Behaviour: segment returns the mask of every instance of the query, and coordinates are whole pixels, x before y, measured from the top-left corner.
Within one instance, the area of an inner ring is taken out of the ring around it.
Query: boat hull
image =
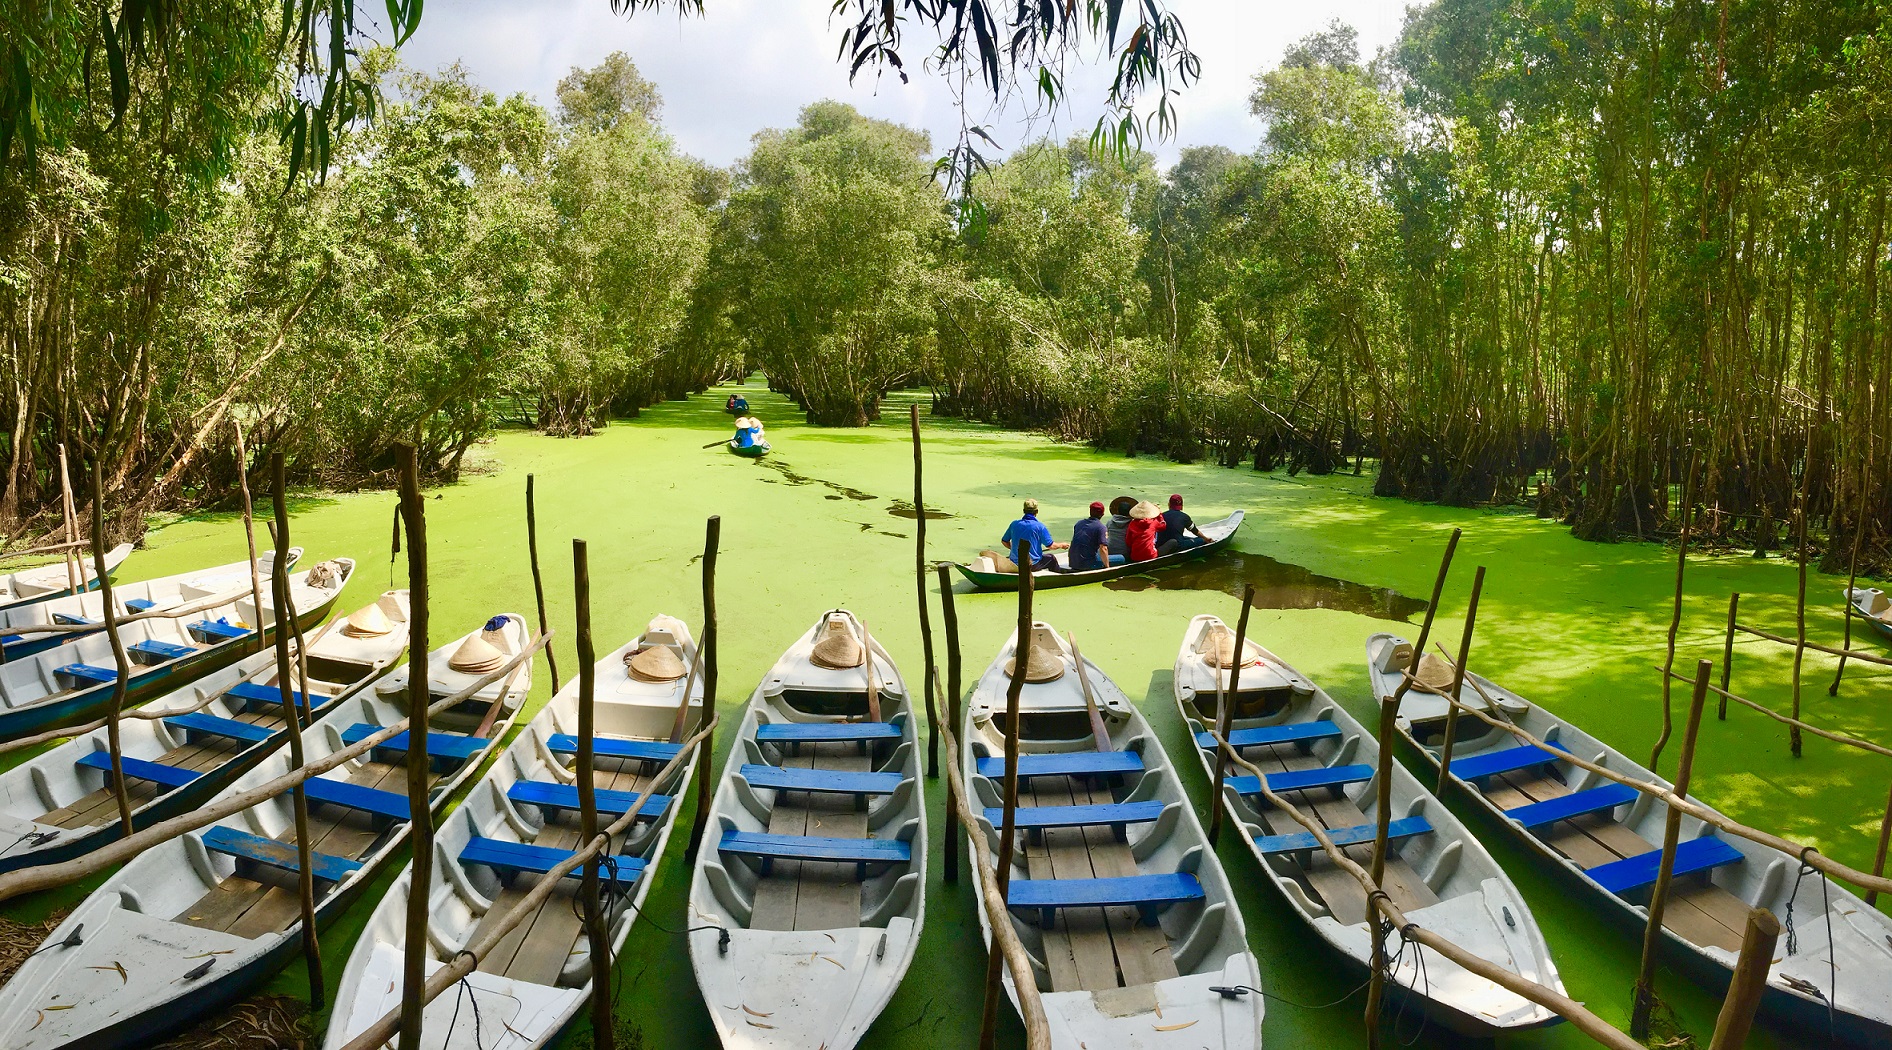
[[[732,440],[728,444],[729,450],[735,455],[748,458],[759,458],[771,451],[771,446],[766,442],[741,447]]]
[[[1238,510],[1230,517],[1203,527],[1210,528],[1226,524],[1227,532],[1203,545],[1140,562],[1130,562],[1101,569],[1073,572],[1038,571],[1033,574],[1033,590],[1042,590],[1063,588],[1103,582],[1144,573],[1211,556],[1230,546],[1246,513]],[[954,563],[960,573],[974,585],[975,590],[986,592],[1012,592],[1018,590],[1018,574],[986,571],[966,563]]]

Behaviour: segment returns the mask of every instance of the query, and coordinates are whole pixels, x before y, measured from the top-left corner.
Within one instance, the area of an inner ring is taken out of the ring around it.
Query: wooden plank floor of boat
[[[1745,903],[1724,889],[1703,879],[1692,878],[1675,883],[1664,911],[1663,927],[1692,943],[1717,946],[1732,951],[1740,950],[1748,909]],[[1596,814],[1566,820],[1539,832],[1541,839],[1582,868],[1590,868],[1660,848],[1606,814]],[[1494,778],[1484,794],[1499,808],[1506,809],[1568,795],[1570,786],[1550,776],[1521,771]]]
[[[759,880],[749,928],[769,930],[825,930],[853,928],[861,925],[862,888],[853,865],[776,860],[770,875]],[[867,814],[859,809],[854,795],[779,793],[768,826],[768,833],[843,838],[868,838]],[[853,742],[802,744],[797,753],[785,756],[784,767],[848,771],[868,771],[872,761]]]

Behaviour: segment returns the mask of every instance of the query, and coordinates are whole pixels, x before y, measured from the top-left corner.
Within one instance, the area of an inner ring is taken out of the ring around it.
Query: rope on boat
[[[474,1042],[475,1050],[484,1050],[481,1012],[477,996],[472,988],[468,977],[463,977],[458,983],[454,1012],[451,1017],[448,1028],[449,1038],[457,1026],[457,1021],[462,1001],[470,1001],[472,1005],[472,1015],[474,1023]],[[455,956],[472,954],[463,949]]]
[[[1799,857],[1800,865],[1794,886],[1785,910],[1785,923],[1787,939],[1786,949],[1788,957],[1798,953],[1798,940],[1794,917],[1794,909],[1802,880],[1807,874],[1818,872],[1821,880],[1823,912],[1826,926],[1829,969],[1829,988],[1827,994],[1822,995],[1817,986],[1805,981],[1805,990],[1824,1001],[1827,1008],[1829,1023],[1829,1039],[1833,1037],[1836,1026],[1837,971],[1836,948],[1833,938],[1830,899],[1830,881],[1825,874],[1808,861],[1807,854],[1818,852],[1817,848],[1809,845],[1802,849]],[[1790,978],[1783,978],[1791,984],[1796,983]]]

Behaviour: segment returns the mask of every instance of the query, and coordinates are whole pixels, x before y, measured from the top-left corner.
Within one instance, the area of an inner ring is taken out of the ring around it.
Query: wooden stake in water
[[[540,634],[548,631],[548,620],[541,571],[536,542],[535,475],[528,473],[526,488],[526,515],[529,555],[534,587]],[[554,696],[560,690],[560,684],[553,649],[547,646],[545,653],[552,682],[552,689]]]
[[[1667,632],[1666,655],[1662,679],[1662,703],[1663,727],[1653,748],[1649,766],[1652,771],[1659,771],[1659,759],[1672,733],[1672,705],[1670,673],[1673,669],[1676,649],[1676,640],[1682,615],[1684,588],[1691,520],[1690,510],[1693,479],[1695,468],[1695,458],[1692,454],[1688,472],[1685,476],[1682,504],[1682,524],[1680,532],[1671,619]]]
[[[1375,834],[1369,874],[1376,894],[1383,885],[1389,834],[1393,740],[1399,704],[1397,697],[1382,698],[1378,730],[1379,750],[1374,784],[1376,788]],[[1365,1013],[1369,1047],[1379,1046],[1380,1017],[1389,962],[1386,956],[1385,940],[1387,931],[1374,897],[1369,894],[1367,919],[1371,925],[1372,959]]]
[[[116,671],[107,717],[108,745],[112,783],[120,819],[121,835],[130,836],[134,832],[131,803],[123,768],[121,719],[131,671],[128,655],[119,632],[115,599],[105,560],[106,542],[103,521],[102,469],[95,461],[92,480],[92,555],[101,598],[104,630],[113,653]]]
[[[1630,1035],[1637,1039],[1646,1039],[1655,998],[1653,984],[1667,900],[1673,877],[1675,856],[1678,845],[1682,815],[1680,810],[1672,806],[1667,810],[1663,843],[1656,882],[1651,893],[1639,972],[1634,992]],[[1703,659],[1698,662],[1690,708],[1677,775],[1672,789],[1678,797],[1687,798],[1701,719],[1713,664]]]
[[[1477,610],[1486,570],[1482,565],[1477,567],[1473,586],[1470,597],[1452,684],[1450,690],[1436,793],[1443,802],[1449,777],[1459,713],[1458,701],[1465,677],[1471,640],[1474,632]]]
[[[1726,721],[1727,697],[1730,687],[1733,647],[1737,624],[1738,605],[1740,597],[1739,592],[1732,592],[1730,596],[1720,681],[1720,690],[1718,702],[1718,720]]]
[[[306,764],[302,737],[303,719],[298,709],[290,648],[292,623],[297,614],[292,604],[288,577],[289,521],[286,506],[286,473],[283,453],[277,452],[270,456],[272,495],[276,546],[272,567],[272,595],[277,675],[292,771]],[[298,888],[302,927],[302,943],[313,1009],[320,1010],[325,1002],[325,986],[316,917],[313,856],[306,791],[299,783],[291,793],[298,862]],[[254,630],[261,633],[260,610]],[[305,685],[301,702],[309,703]]]
[[[712,516],[707,519],[705,544],[702,562],[702,594],[704,610],[704,633],[699,645],[699,658],[703,665],[704,696],[701,725],[710,726],[715,718],[717,679],[717,615],[715,599],[715,571],[720,542],[720,516]],[[693,862],[702,841],[711,804],[714,733],[703,734],[699,747],[697,771],[697,808],[686,855]],[[689,699],[687,692],[682,700],[686,707]]]
[[[575,626],[578,667],[578,742],[576,772],[581,822],[581,840],[589,843],[597,836],[596,779],[594,769],[595,711],[595,656],[590,623],[590,587],[586,541],[573,539]],[[608,1050],[614,1046],[610,986],[611,952],[603,906],[600,896],[599,858],[594,855],[585,862],[580,890],[590,954],[592,979],[591,1016],[594,1048]]]
[[[1801,718],[1802,671],[1806,646],[1806,619],[1805,614],[1807,579],[1806,518],[1806,482],[1804,478],[1797,518],[1796,536],[1798,571],[1798,581],[1796,607],[1796,638],[1792,675],[1792,704],[1791,717],[1797,721]],[[1790,725],[1790,753],[1797,758],[1802,756],[1802,735],[1798,725]]]
[[[1875,878],[1884,876],[1888,855],[1888,847],[1892,845],[1892,792],[1889,792],[1886,807],[1879,834],[1872,873]],[[1865,898],[1867,904],[1877,906],[1878,890],[1867,890]]]
[[[1710,1050],[1739,1050],[1744,1046],[1761,997],[1765,989],[1781,927],[1775,916],[1767,909],[1755,908],[1749,912],[1739,956],[1713,1034]]]
[[[1237,692],[1241,668],[1246,662],[1246,631],[1254,598],[1253,584],[1245,586],[1237,625],[1231,667],[1218,669],[1229,677],[1226,689],[1220,686],[1220,673],[1218,679],[1216,725],[1219,737],[1227,740],[1232,721],[1233,706],[1237,701]],[[1218,746],[1211,789],[1211,807],[1209,837],[1212,846],[1218,842],[1224,818],[1224,781],[1227,775],[1228,750]]]
[[[1420,662],[1427,643],[1455,551],[1463,531],[1455,528],[1450,537],[1442,559],[1418,638],[1412,654],[1412,663],[1392,697],[1396,701],[1401,700],[1415,682]]]
[[[1022,564],[1019,568],[1018,610],[1012,672],[1006,693],[1007,708],[1004,736],[1005,773],[1003,784],[1001,835],[995,866],[995,876],[1001,897],[1007,899],[1013,859],[1019,774],[1019,714],[1022,691],[1029,673],[1032,627],[1033,572]],[[1003,999],[1000,953],[991,951],[988,960],[980,1045],[981,1050],[992,1048],[1000,1004]]]
[[[248,552],[252,597],[252,614],[259,624],[261,620],[262,609],[260,568],[254,528],[254,515],[252,498],[248,481],[249,463],[241,424],[233,421],[234,428],[242,515]],[[249,649],[254,652],[261,652],[264,642],[261,630],[252,633]]]
[[[910,405],[910,417],[914,462],[914,508],[916,527],[915,573],[918,596],[919,626],[923,648],[924,686],[926,713],[929,729],[926,770],[928,778],[937,778],[939,774],[939,745],[938,722],[940,715],[935,700],[936,668],[933,649],[927,593],[928,577],[925,559],[926,537],[926,516],[922,484],[922,447],[919,405]]]
[[[63,527],[63,539],[67,545],[77,544],[77,518],[66,447],[62,442],[58,447],[61,488],[61,503]],[[77,594],[85,589],[80,559],[75,547],[69,546],[64,556],[71,592]],[[96,536],[93,544],[100,542]]]
[[[409,744],[406,760],[412,854],[405,941],[399,1050],[420,1050],[424,1009],[425,967],[428,958],[427,935],[433,847],[433,829],[429,804],[428,764],[426,742],[428,738],[428,590],[424,504],[420,491],[415,447],[403,444],[395,446],[402,520],[406,530],[410,596],[409,683]]]
[[[960,724],[960,649],[956,611],[949,563],[941,562],[935,566],[940,591],[947,658],[947,685],[943,716],[955,740],[964,728]],[[949,777],[946,813],[944,879],[948,884],[958,882],[959,848],[958,813],[954,798],[953,778]],[[959,755],[953,754],[947,756],[949,764],[959,761]],[[934,676],[934,692],[939,690],[939,680]]]

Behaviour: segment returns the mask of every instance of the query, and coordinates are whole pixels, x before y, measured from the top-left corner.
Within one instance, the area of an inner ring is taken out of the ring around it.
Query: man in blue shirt
[[[1034,571],[1060,571],[1061,567],[1048,552],[1066,546],[1054,542],[1050,530],[1037,519],[1039,505],[1035,499],[1026,499],[1023,504],[1023,516],[1009,525],[1000,541],[1007,545],[1013,564]]]
[[[1103,518],[1105,507],[1101,502],[1092,502],[1089,508],[1089,517],[1077,523],[1073,530],[1073,537],[1069,547],[1069,572],[1103,569],[1108,557],[1110,564],[1120,564],[1124,557],[1107,555],[1107,530]]]

